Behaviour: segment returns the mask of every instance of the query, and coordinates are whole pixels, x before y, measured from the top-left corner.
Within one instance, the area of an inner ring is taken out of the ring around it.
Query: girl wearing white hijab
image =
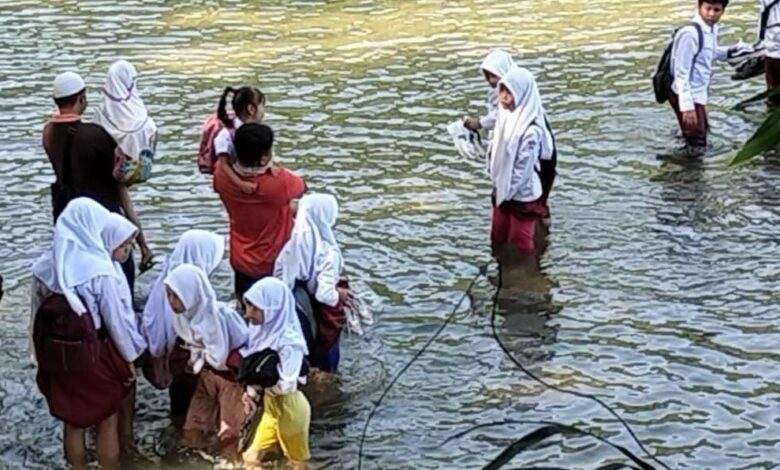
[[[265,452],[280,445],[284,454],[296,468],[304,468],[310,457],[309,446],[310,405],[303,393],[298,389],[298,385],[305,383],[305,377],[301,377],[304,357],[309,353],[295,307],[295,301],[291,290],[280,280],[268,277],[255,283],[244,296],[247,317],[250,321],[248,345],[240,351],[243,358],[270,348],[279,355],[279,383],[265,390],[263,397],[263,415],[254,436],[253,442],[243,456],[247,468],[258,468]],[[250,396],[257,396],[253,388],[246,390]]]
[[[93,122],[101,126],[114,138],[119,148],[124,154],[132,159],[139,159],[143,152],[149,152],[153,155],[156,149],[157,126],[149,115],[144,103],[139,94],[137,83],[137,72],[134,66],[125,60],[120,60],[113,63],[108,70],[106,81],[103,91],[105,98],[93,117]]]
[[[464,122],[464,126],[469,129],[475,131],[479,129],[494,130],[498,108],[498,83],[515,64],[510,54],[502,49],[493,49],[486,57],[481,64],[480,69],[484,76],[490,87],[486,102],[487,114],[479,118],[467,118]]]
[[[509,243],[522,254],[535,253],[534,238],[537,222],[549,217],[546,198],[548,180],[540,177],[543,161],[549,161],[555,157],[555,146],[554,139],[547,122],[534,76],[526,69],[515,67],[509,71],[499,83],[499,107],[493,139],[488,150],[488,171],[494,187],[494,202],[491,235],[494,251]]]
[[[306,289],[313,298],[317,330],[315,344],[311,345],[310,365],[327,372],[336,372],[339,360],[339,336],[345,320],[345,304],[352,296],[348,284],[340,279],[344,266],[342,254],[335,237],[333,230],[338,214],[338,204],[335,196],[324,194],[312,194],[303,196],[300,200],[292,235],[275,262],[274,277],[283,280],[291,290],[298,282],[305,283]]]
[[[160,389],[168,388],[171,410],[171,417],[180,427],[185,417],[198,380],[190,374],[182,373],[184,364],[190,353],[176,346],[177,335],[173,325],[174,314],[166,297],[164,281],[173,269],[183,264],[193,264],[210,275],[219,265],[224,255],[225,247],[224,237],[204,230],[194,229],[183,233],[176,246],[166,262],[162,271],[153,285],[142,314],[142,330],[149,344],[150,357],[144,367],[144,375],[151,384]]]
[[[164,281],[168,300],[173,314],[173,327],[190,352],[190,368],[199,378],[183,428],[185,442],[192,447],[203,447],[203,437],[210,431],[218,428],[218,437],[225,453],[231,458],[238,453],[238,440],[245,413],[241,402],[243,390],[234,377],[233,370],[237,368],[239,359],[238,349],[247,343],[247,324],[237,312],[225,304],[219,302],[205,272],[193,264],[182,264],[171,271]]]
[[[103,90],[104,99],[93,116],[93,122],[101,126],[117,142],[117,151],[132,160],[144,158],[153,159],[156,153],[157,133],[157,126],[148,113],[138,89],[137,78],[138,74],[134,66],[125,60],[120,60],[113,63],[109,68]],[[142,255],[142,269],[151,262],[152,254],[147,244],[138,218],[125,184],[120,184],[120,195],[123,209],[128,218],[139,228],[138,242]]]
[[[119,412],[130,393],[134,375],[132,363],[143,353],[146,343],[138,331],[127,282],[119,264],[128,257],[137,228],[121,216],[113,215],[100,205],[89,198],[77,198],[70,202],[56,223],[52,250],[42,256],[33,267],[33,330],[34,344],[44,344],[48,336],[57,331],[47,331],[43,323],[39,325],[35,314],[43,304],[51,306],[56,294],[61,296],[62,318],[89,316],[88,324],[93,325],[100,342],[100,355],[93,370],[82,372],[52,372],[52,364],[40,363],[37,379],[40,390],[46,396],[52,415],[64,421],[64,446],[67,461],[76,468],[85,468],[87,462],[84,441],[84,428],[97,425],[97,457],[104,469],[118,466],[119,447]],[[37,350],[40,361],[48,360]]]
[[[176,246],[166,262],[162,271],[153,285],[143,311],[143,331],[149,344],[149,352],[154,357],[162,357],[173,351],[176,341],[176,333],[173,326],[173,315],[166,297],[164,282],[172,270],[183,264],[191,264],[200,268],[209,275],[219,266],[224,255],[225,247],[225,240],[222,236],[204,230],[194,229],[185,232],[180,238]]]

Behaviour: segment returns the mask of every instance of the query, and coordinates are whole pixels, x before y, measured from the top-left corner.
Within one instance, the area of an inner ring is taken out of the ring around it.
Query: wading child
[[[134,363],[145,350],[146,344],[138,329],[127,282],[119,264],[129,256],[138,229],[124,218],[110,212],[91,199],[77,197],[67,205],[56,223],[52,250],[41,257],[33,267],[32,328],[35,357],[38,366],[37,383],[49,406],[51,414],[65,423],[63,441],[66,460],[75,468],[87,468],[84,429],[96,425],[96,446],[98,460],[103,468],[113,469],[119,466],[120,444],[119,415],[123,406],[132,405],[127,399],[132,394],[134,378]]]
[[[198,267],[190,264],[184,264],[172,270],[165,281],[167,297],[174,315],[173,325],[176,332],[190,352],[189,370],[199,378],[183,427],[184,444],[194,448],[208,447],[208,436],[214,432],[225,457],[231,459],[237,457],[240,432],[245,417],[242,401],[243,389],[235,379],[234,370],[238,368],[240,358],[237,350],[247,342],[247,324],[235,310],[219,302],[205,272]]]
[[[713,73],[712,66],[714,60],[726,60],[729,51],[737,47],[722,47],[718,45],[718,24],[728,5],[730,0],[698,0],[698,9],[690,24],[679,29],[674,36],[671,57],[671,67],[673,78],[672,86],[668,96],[669,102],[676,115],[682,134],[688,145],[695,147],[705,146],[709,126],[706,108],[709,97],[709,89]]]
[[[501,258],[508,254],[523,261],[530,258],[535,260],[541,254],[545,229],[539,226],[544,219],[549,217],[549,209],[546,201],[545,186],[549,187],[541,173],[542,161],[551,159],[555,152],[554,138],[546,119],[536,81],[530,71],[516,67],[506,74],[499,84],[499,107],[494,135],[488,153],[488,168],[493,187],[493,201],[491,239],[494,255]]]
[[[510,54],[502,49],[495,49],[488,54],[482,63],[480,68],[490,88],[488,92],[486,104],[487,113],[483,116],[479,118],[468,117],[464,122],[464,126],[471,130],[485,129],[489,131],[494,129],[496,121],[496,115],[498,108],[498,83],[503,77],[515,64]]]
[[[767,88],[770,90],[776,87],[780,87],[780,1],[776,0],[760,0],[761,5],[761,9],[759,29],[759,38],[763,43],[766,49],[765,64],[765,73]],[[780,95],[777,95],[770,99],[770,104],[774,106],[780,105]]]
[[[164,281],[174,268],[184,264],[195,265],[209,275],[218,267],[224,255],[225,247],[225,238],[209,231],[195,229],[184,232],[165,264],[162,271],[153,285],[142,314],[142,330],[148,342],[150,357],[144,369],[145,377],[158,388],[169,388],[172,419],[180,426],[187,412],[196,383],[195,376],[183,373],[183,365],[190,354],[182,348],[181,341],[177,341],[177,336],[173,326],[174,315],[166,296]]]
[[[254,192],[257,186],[256,182],[240,177],[255,176],[250,168],[245,168],[237,159],[234,141],[236,131],[245,123],[262,123],[265,112],[266,99],[264,94],[255,87],[244,86],[237,89],[226,87],[221,97],[218,105],[217,116],[224,126],[214,139],[214,152],[217,157],[217,164],[227,177],[245,193],[250,194]],[[235,116],[231,118],[227,111],[227,96],[232,94],[231,105]]]
[[[316,337],[311,346],[309,361],[311,366],[326,372],[336,372],[340,358],[339,337],[345,322],[345,308],[352,294],[346,282],[341,280],[344,263],[341,251],[335,238],[333,230],[338,214],[338,204],[334,196],[323,194],[303,195],[299,202],[293,232],[290,239],[280,253],[275,265],[274,276],[284,281],[291,290],[298,283],[302,283],[313,300],[314,315],[316,322]]]
[[[266,278],[254,284],[245,294],[246,315],[250,323],[249,341],[247,347],[240,350],[244,360],[255,354],[270,350],[278,355],[279,364],[277,368],[279,379],[276,384],[263,391],[263,414],[250,447],[243,455],[245,465],[251,469],[260,468],[260,462],[267,451],[280,447],[285,457],[290,460],[294,468],[305,469],[310,456],[309,449],[310,404],[298,387],[305,382],[304,358],[308,353],[307,347],[295,309],[295,302],[292,292],[283,282],[275,278]],[[254,396],[253,388],[248,391]]]

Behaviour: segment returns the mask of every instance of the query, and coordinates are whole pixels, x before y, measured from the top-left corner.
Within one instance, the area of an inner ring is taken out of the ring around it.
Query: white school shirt
[[[672,60],[671,64],[674,78],[672,89],[679,97],[679,107],[682,112],[693,111],[695,108],[695,104],[706,105],[712,76],[712,64],[714,60],[726,60],[728,48],[718,46],[718,25],[708,26],[698,14],[691,20],[701,26],[703,39],[703,44],[694,65],[693,61],[699,48],[698,33],[694,25],[686,25],[676,33],[672,50]],[[690,71],[693,64],[693,72]]]
[[[521,140],[513,163],[508,200],[523,202],[531,202],[537,200],[542,194],[542,187],[539,175],[540,165],[541,142],[543,137],[543,130],[534,122],[526,131]]]
[[[96,329],[105,328],[113,343],[124,360],[129,363],[134,361],[147,349],[147,344],[140,332],[133,307],[127,296],[121,294],[125,288],[122,284],[125,280],[107,276],[99,276],[73,288],[83,301],[91,316]],[[33,276],[30,334],[32,335],[32,329],[37,311],[43,301],[51,292],[44,283]],[[31,357],[34,362],[34,349],[31,349]]]
[[[763,43],[766,48],[766,56],[775,59],[780,59],[780,2],[775,2],[775,0],[760,0],[761,6],[761,12],[762,16],[771,3],[775,3],[775,5],[771,7],[768,17],[766,25],[765,35]],[[760,27],[760,16],[759,17],[759,29]]]
[[[232,158],[236,158],[236,151],[235,151],[233,135],[230,129],[226,128],[223,128],[214,139],[214,143],[213,145],[214,151],[217,156],[224,154],[228,155]],[[237,130],[243,123],[238,117],[233,117],[233,130]]]

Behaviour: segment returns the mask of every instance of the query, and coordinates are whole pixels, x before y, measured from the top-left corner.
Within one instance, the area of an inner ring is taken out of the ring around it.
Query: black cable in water
[[[444,330],[452,320],[466,297],[470,294],[478,279],[482,276],[486,275],[488,264],[479,267],[479,272],[474,276],[465,292],[440,327],[426,343],[406,364],[394,377],[390,383],[385,389],[370,412],[363,429],[359,447],[359,451],[358,470],[362,470],[362,463],[364,443],[365,439],[371,420],[385,397],[399,379],[411,366],[427,349],[437,338]]]
[[[493,301],[491,316],[491,323],[492,335],[506,356],[525,374],[529,377],[547,388],[563,393],[583,398],[586,398],[594,401],[610,412],[623,426],[628,432],[636,443],[645,454],[648,457],[664,468],[670,470],[669,467],[649,452],[626,421],[605,402],[594,395],[576,391],[563,389],[555,385],[549,383],[537,376],[523,365],[514,357],[501,340],[497,333],[495,322],[498,300],[500,292],[503,286],[503,270],[500,262],[498,264],[498,286]]]

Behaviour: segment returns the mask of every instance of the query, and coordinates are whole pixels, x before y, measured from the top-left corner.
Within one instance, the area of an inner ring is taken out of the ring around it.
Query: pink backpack
[[[213,174],[215,166],[217,162],[217,157],[214,147],[214,140],[225,126],[223,122],[218,118],[216,113],[207,116],[202,125],[200,133],[200,137],[199,152],[197,162],[199,170],[202,174]],[[230,129],[231,135],[234,136],[236,130]]]

